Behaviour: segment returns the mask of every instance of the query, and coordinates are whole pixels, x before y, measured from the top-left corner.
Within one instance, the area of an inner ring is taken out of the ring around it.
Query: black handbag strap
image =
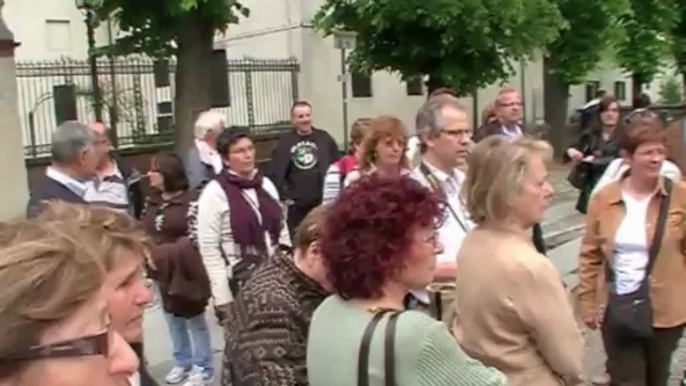
[[[381,320],[390,310],[382,310],[374,315],[372,319],[368,324],[364,332],[359,352],[358,363],[358,386],[369,386],[369,358],[371,342],[376,328]],[[402,311],[393,313],[388,320],[386,327],[384,341],[384,360],[385,386],[396,386],[395,369],[395,359],[394,355],[395,349],[395,336],[397,320]]]
[[[652,242],[649,248],[648,265],[647,263],[645,279],[647,280],[651,273],[660,250],[666,224],[671,198],[672,187],[673,183],[669,178],[663,178],[666,195],[660,199],[659,209],[656,226]],[[613,270],[606,263],[607,279],[608,282],[615,282],[615,275]]]
[[[385,334],[384,351],[385,386],[396,386],[395,369],[395,359],[394,355],[395,351],[395,336],[397,320],[402,311],[401,312],[397,312],[390,316],[389,320],[387,323]]]
[[[668,215],[669,207],[671,199],[672,185],[672,181],[668,178],[663,178],[665,191],[667,195],[661,198],[655,232],[649,251],[649,258],[648,265],[646,269],[646,277],[648,277],[651,273],[660,250]]]
[[[388,310],[382,310],[374,315],[372,319],[368,324],[364,332],[359,352],[358,361],[358,386],[369,386],[369,373],[368,369],[369,365],[369,357],[371,341],[377,326],[380,321]]]

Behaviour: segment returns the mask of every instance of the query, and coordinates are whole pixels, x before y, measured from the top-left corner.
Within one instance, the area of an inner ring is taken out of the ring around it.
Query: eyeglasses
[[[0,363],[26,361],[43,359],[68,358],[97,355],[101,355],[107,357],[111,343],[112,333],[109,329],[101,333],[46,345],[34,346],[18,354],[6,359],[0,359]]]

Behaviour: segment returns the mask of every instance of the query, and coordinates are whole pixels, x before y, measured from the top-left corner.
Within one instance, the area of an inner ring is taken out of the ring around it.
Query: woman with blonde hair
[[[0,281],[4,285],[0,297],[0,386],[128,386],[138,367],[138,359],[130,347],[113,327],[108,314],[107,302],[120,289],[113,280],[107,278],[107,273],[113,261],[101,255],[113,245],[133,245],[138,243],[127,222],[133,221],[108,209],[97,209],[99,214],[94,216],[80,215],[88,209],[74,206],[71,217],[58,220],[20,220],[0,225]]]
[[[510,386],[536,385],[540,386],[581,385],[583,343],[568,296],[557,271],[550,261],[536,250],[531,240],[531,228],[542,219],[554,191],[549,182],[543,157],[551,148],[544,142],[522,139],[510,143],[503,137],[491,136],[478,143],[468,160],[469,167],[463,193],[469,211],[476,226],[465,238],[457,257],[459,262],[456,273],[456,317],[452,331],[466,353],[488,366],[493,366],[506,374]]]
[[[369,128],[359,151],[358,168],[350,172],[343,183],[345,188],[362,176],[374,173],[389,177],[406,175],[410,173],[409,162],[405,155],[405,148],[407,141],[407,131],[405,125],[397,118],[390,116],[381,116],[370,120]]]

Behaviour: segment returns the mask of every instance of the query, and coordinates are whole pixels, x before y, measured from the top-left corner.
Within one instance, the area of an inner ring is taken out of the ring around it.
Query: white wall
[[[16,53],[16,60],[54,60],[66,56],[76,59],[87,59],[87,34],[83,14],[76,7],[74,0],[6,0],[4,10],[5,19],[8,26],[15,33],[15,40],[21,44]],[[105,30],[101,27],[95,39],[100,40],[105,39]]]

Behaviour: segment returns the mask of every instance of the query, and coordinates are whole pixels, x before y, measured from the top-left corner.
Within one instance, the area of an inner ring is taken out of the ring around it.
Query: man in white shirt
[[[429,100],[419,110],[416,120],[417,131],[421,141],[420,149],[421,161],[412,174],[418,181],[444,198],[446,202],[445,219],[438,231],[440,241],[445,251],[437,257],[436,276],[440,278],[454,278],[457,253],[464,237],[472,225],[465,207],[460,197],[460,191],[466,175],[458,168],[466,163],[470,141],[471,131],[466,110],[455,97],[448,95],[440,95]]]
[[[456,271],[457,255],[463,240],[472,225],[469,215],[460,197],[460,191],[466,175],[457,168],[465,164],[469,151],[471,132],[466,110],[453,95],[440,95],[429,99],[420,109],[416,118],[416,127],[420,143],[421,160],[412,173],[413,177],[443,198],[446,204],[443,222],[438,230],[438,239],[444,247],[443,252],[437,256],[437,263],[435,273],[435,280],[440,283],[447,283],[449,288],[445,291],[441,291],[442,298],[433,305],[437,308],[432,311],[441,316],[444,321],[448,322],[450,318],[449,306],[452,302],[454,290],[450,286],[454,281]],[[423,308],[432,303],[428,291],[412,292],[414,299],[410,296],[408,303],[409,307]],[[417,300],[420,304],[412,303]]]

